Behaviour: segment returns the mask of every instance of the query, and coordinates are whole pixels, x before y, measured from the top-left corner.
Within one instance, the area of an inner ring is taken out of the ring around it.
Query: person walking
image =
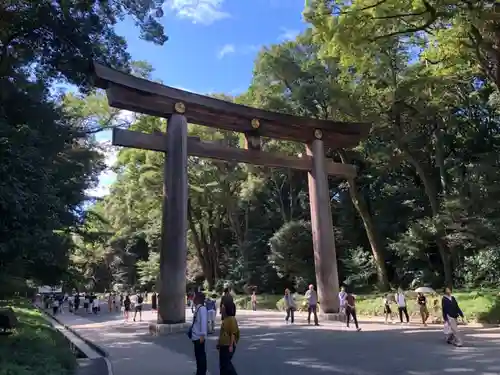
[[[458,328],[458,324],[457,320],[460,316],[465,323],[465,318],[463,313],[459,306],[457,301],[452,294],[451,288],[447,287],[445,290],[445,293],[442,298],[442,308],[443,320],[445,324],[446,337],[447,343],[452,344],[456,346],[462,346],[463,342]]]
[[[419,292],[417,296],[417,302],[422,320],[423,325],[427,327],[427,321],[430,315],[427,306],[427,301],[425,296],[423,293]]]
[[[153,292],[151,299],[152,309],[154,311],[158,310],[157,309],[157,296],[156,292]]]
[[[126,322],[128,322],[130,309],[131,307],[131,301],[129,296],[127,295],[126,295],[123,301],[123,307],[122,305],[123,310],[124,318]]]
[[[391,323],[393,323],[393,319],[392,312],[390,305],[391,303],[391,299],[389,294],[385,294],[383,301],[383,305],[385,318],[385,324],[389,323],[388,322],[389,317],[391,321]]]
[[[92,305],[92,311],[96,316],[100,310],[100,302],[98,297],[97,296],[93,296]]]
[[[220,375],[237,375],[237,373],[232,362],[232,359],[236,350],[236,347],[240,337],[240,333],[237,321],[235,317],[236,308],[234,302],[230,301],[226,301],[222,308],[224,312],[225,319],[222,321],[217,348],[219,351],[219,361]]]
[[[340,291],[338,295],[339,299],[339,303],[340,313],[345,313],[345,308],[346,300],[345,300],[347,295],[346,290],[344,286],[342,286]]]
[[[251,296],[251,299],[252,311],[256,311],[257,309],[257,298],[256,293],[254,290]]]
[[[225,287],[223,292],[223,296],[221,297],[220,310],[221,315],[221,319],[224,319],[223,310],[224,303],[225,304],[229,302],[233,302],[234,304],[233,298],[230,292],[230,288],[229,287]]]
[[[139,318],[142,323],[142,310],[144,299],[142,295],[141,294],[137,294],[136,298],[135,311],[133,319],[134,323],[136,320],[137,313],[139,313]]]
[[[74,312],[77,313],[79,309],[80,305],[80,296],[78,292],[77,291],[74,297]]]
[[[339,301],[339,313],[344,315],[345,317],[345,306],[346,302],[345,299],[347,295],[346,291],[344,286],[342,286],[340,291],[338,295]]]
[[[208,331],[208,316],[206,307],[204,306],[205,298],[203,294],[204,293],[196,292],[192,302],[195,304],[195,310],[191,327],[188,333],[189,337],[193,343],[197,370],[196,371],[196,375],[205,375],[207,372],[207,363],[205,341]]]
[[[406,323],[409,323],[409,315],[407,309],[406,298],[402,289],[403,288],[398,288],[398,291],[395,296],[395,299],[398,306],[398,310],[400,319],[400,323],[403,324],[403,315],[404,313],[406,319]]]
[[[52,300],[52,304],[51,304],[53,315],[56,315],[58,313],[60,305],[60,302],[58,298],[56,297],[55,296]]]
[[[210,334],[214,333],[215,329],[216,311],[216,295],[214,294],[210,297],[212,298],[207,298],[205,302],[205,307],[207,308],[208,324],[208,333]]]
[[[285,290],[284,299],[284,303],[286,314],[285,321],[288,325],[289,318],[292,325],[294,322],[294,315],[296,308],[296,303],[294,297],[290,292],[290,291],[287,287]]]
[[[90,312],[90,302],[89,295],[87,294],[85,294],[84,299],[83,306],[85,310],[85,311],[88,315]]]
[[[318,318],[317,313],[317,306],[318,300],[317,293],[314,288],[314,285],[310,284],[309,287],[308,291],[305,293],[305,297],[307,302],[308,316],[307,320],[309,325],[311,322],[311,314],[315,315],[314,316],[314,322],[315,326],[319,326]]]
[[[73,295],[69,295],[68,298],[68,309],[70,313],[73,313],[74,311],[74,297]]]
[[[353,320],[357,331],[361,331],[361,329],[358,324],[356,312],[355,301],[355,297],[352,293],[348,292],[347,293],[345,299],[345,306],[346,320],[347,328],[349,328],[350,320],[351,316]]]

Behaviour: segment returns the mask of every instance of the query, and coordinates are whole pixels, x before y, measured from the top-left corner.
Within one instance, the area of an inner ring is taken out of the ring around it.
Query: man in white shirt
[[[409,315],[407,310],[406,299],[403,291],[402,288],[398,288],[398,291],[395,296],[395,299],[398,306],[399,315],[401,324],[403,324],[403,315],[404,313],[406,319],[406,323],[409,323]]]
[[[194,297],[193,301],[195,305],[195,311],[193,316],[193,320],[191,328],[191,339],[193,343],[197,369],[196,375],[206,375],[207,371],[207,363],[205,341],[208,331],[208,313],[206,307],[204,306],[205,298],[204,293],[197,292]]]

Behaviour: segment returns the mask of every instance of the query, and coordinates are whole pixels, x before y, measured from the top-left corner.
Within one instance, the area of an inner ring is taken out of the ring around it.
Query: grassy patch
[[[65,338],[46,321],[39,312],[26,302],[21,300],[14,301],[0,301],[0,307],[11,306],[15,311],[18,321],[17,329],[9,336],[0,336],[0,375],[68,375],[73,373],[76,366],[76,359]]]
[[[500,323],[500,295],[498,291],[494,290],[486,290],[484,291],[460,291],[453,293],[466,317],[469,321],[476,322],[498,324]],[[369,295],[357,295],[357,314],[361,316],[374,317],[383,317],[383,294],[373,294]],[[271,295],[261,294],[257,296],[257,304],[259,309],[283,310],[283,295]],[[441,322],[441,296],[428,296],[428,307],[433,319],[437,322]],[[233,299],[238,308],[243,309],[251,309],[251,300],[249,295],[238,295]],[[419,317],[419,310],[413,295],[410,292],[407,297],[408,309],[410,315],[416,319]],[[300,295],[296,295],[297,308],[304,311],[305,301],[304,297]],[[397,312],[396,305],[393,304],[392,312]],[[435,301],[437,302],[437,309],[433,308]]]

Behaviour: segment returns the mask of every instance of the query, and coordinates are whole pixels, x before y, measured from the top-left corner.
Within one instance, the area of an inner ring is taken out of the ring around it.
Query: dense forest
[[[326,152],[329,159],[358,166],[358,178],[348,181],[330,176],[329,183],[340,281],[361,291],[419,284],[471,287],[498,285],[500,274],[500,5],[494,1],[430,0],[360,0],[354,1],[312,0],[302,14],[311,26],[294,40],[262,47],[255,60],[252,83],[246,92],[236,97],[219,93],[211,95],[226,100],[274,111],[315,118],[373,123],[371,134],[353,150],[333,149]],[[146,40],[162,45],[167,39],[160,24],[151,12],[156,2],[127,0],[119,2],[75,1],[58,2],[41,0],[0,4],[0,111],[0,284],[4,287],[28,280],[38,283],[56,283],[62,280],[73,287],[103,290],[154,287],[158,272],[164,154],[132,149],[120,149],[113,169],[118,175],[107,196],[98,200],[87,195],[104,169],[106,152],[95,137],[99,132],[118,126],[144,132],[165,131],[167,120],[143,115],[128,116],[108,106],[104,92],[91,90],[88,69],[90,58],[154,81],[155,72],[147,62],[130,60],[124,39],[114,33],[113,25],[124,15],[133,15]],[[306,172],[189,158],[190,185],[187,281],[214,290],[229,282],[239,292],[255,286],[260,292],[280,292],[286,286],[301,290],[315,278]],[[189,124],[189,134],[237,147],[242,145],[242,135]],[[305,154],[305,145],[266,139],[262,149],[292,155]],[[79,92],[57,92],[54,88],[59,81],[78,86]]]

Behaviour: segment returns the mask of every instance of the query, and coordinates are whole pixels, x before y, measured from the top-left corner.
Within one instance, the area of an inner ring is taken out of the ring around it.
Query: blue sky
[[[157,46],[139,39],[139,30],[129,18],[116,26],[117,33],[125,37],[128,44],[128,49],[134,60],[145,60],[152,64],[155,71],[152,76],[161,80],[167,85],[199,93],[224,93],[234,95],[245,91],[251,80],[254,61],[260,48],[294,38],[298,33],[306,28],[301,15],[305,0],[167,0],[164,5],[164,15],[161,20],[169,37],[169,41],[162,46]],[[108,186],[115,180],[113,172],[107,171],[100,177],[100,186],[91,194],[100,195],[106,194]],[[104,132],[97,137],[100,141],[109,142],[110,136],[109,132]],[[110,153],[107,164],[113,163],[114,155]]]
[[[125,37],[128,43],[129,51],[134,59],[149,61],[155,69],[155,76],[163,80],[167,85],[179,87],[202,93],[213,92],[236,93],[245,91],[251,79],[254,60],[259,49],[264,45],[269,45],[294,36],[305,27],[301,15],[305,0],[167,0],[165,7],[165,15],[161,20],[170,39],[164,46],[157,46],[139,39],[139,31],[129,19],[117,26],[117,33]]]

